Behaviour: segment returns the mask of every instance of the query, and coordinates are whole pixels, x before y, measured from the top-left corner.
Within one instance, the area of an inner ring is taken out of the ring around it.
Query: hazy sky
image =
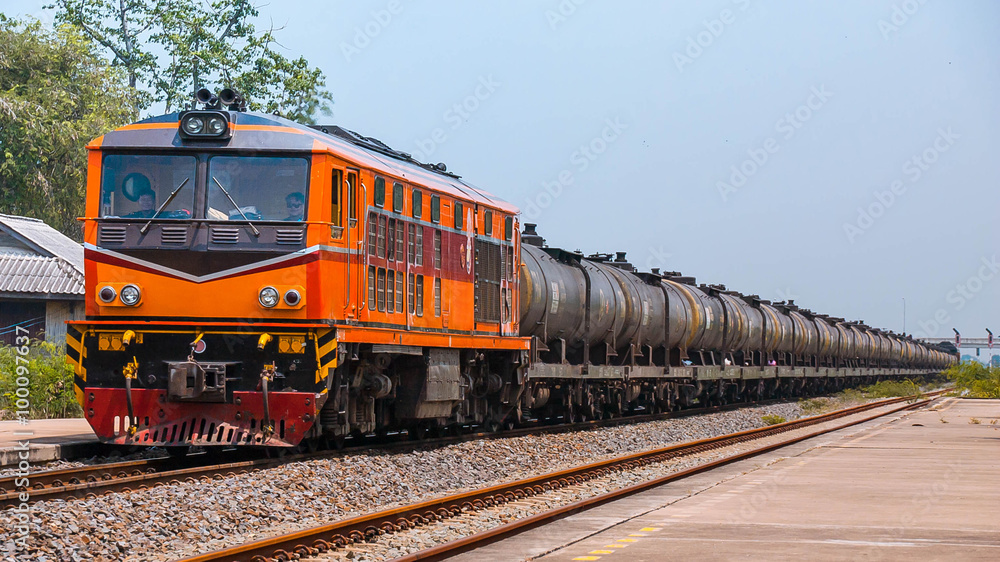
[[[536,222],[550,245],[592,252],[624,251],[641,270],[656,266],[776,300],[791,297],[804,307],[900,331],[906,302],[906,329],[919,335],[950,336],[955,326],[967,337],[983,337],[987,326],[1000,334],[1000,281],[997,173],[1000,150],[1000,4],[991,1],[845,0],[831,2],[729,0],[670,2],[555,0],[453,1],[423,2],[285,2],[262,6],[261,16],[285,27],[278,35],[289,56],[303,56],[324,71],[335,100],[334,115],[321,119],[348,127],[430,161],[448,163],[449,170],[523,208],[522,222]],[[2,10],[8,14],[40,14],[44,2],[13,0]]]

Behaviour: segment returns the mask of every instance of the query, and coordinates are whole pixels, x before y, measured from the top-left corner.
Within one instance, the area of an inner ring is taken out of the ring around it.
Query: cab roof
[[[152,117],[120,128],[94,140],[87,147],[93,150],[145,150],[168,149],[199,151],[214,150],[297,152],[330,152],[359,167],[414,183],[449,196],[512,214],[520,212],[515,206],[447,171],[434,165],[421,163],[405,153],[394,150],[376,139],[333,125],[310,127],[275,115],[230,111],[229,116],[233,134],[230,140],[185,140],[180,137],[178,127],[181,113],[173,113]]]

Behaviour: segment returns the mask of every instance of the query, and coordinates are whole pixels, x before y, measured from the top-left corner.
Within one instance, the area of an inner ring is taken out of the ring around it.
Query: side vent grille
[[[121,226],[101,225],[99,233],[99,243],[102,245],[120,245],[125,243],[126,239],[126,226]]]
[[[187,243],[187,226],[163,226],[161,229],[161,243],[165,245],[183,245]]]
[[[276,244],[282,244],[297,245],[302,243],[304,234],[304,230],[300,229],[276,229]]]
[[[475,320],[485,322],[501,322],[501,283],[504,273],[502,249],[501,245],[489,243],[481,240],[475,240]]]
[[[216,244],[235,244],[239,242],[239,228],[236,228],[215,227],[211,229],[211,243]]]

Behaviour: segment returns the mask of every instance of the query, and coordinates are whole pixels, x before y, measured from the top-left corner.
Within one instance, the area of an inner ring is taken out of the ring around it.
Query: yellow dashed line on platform
[[[648,535],[644,534],[638,533],[628,534],[629,537],[645,537]]]
[[[605,548],[624,548],[628,546],[630,546],[626,544],[609,544],[604,547]]]
[[[588,553],[589,554],[611,554],[615,552],[611,550],[610,550],[595,550]]]
[[[617,542],[632,543],[637,542],[637,540],[635,539],[631,539],[628,538],[624,539],[618,539]]]
[[[642,532],[651,532],[658,531],[661,529],[659,528],[649,527],[645,527],[639,530]]]

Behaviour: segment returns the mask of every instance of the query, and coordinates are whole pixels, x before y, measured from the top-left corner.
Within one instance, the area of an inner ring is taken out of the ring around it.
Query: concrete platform
[[[932,409],[897,414],[774,451],[618,501],[455,558],[464,561],[525,560],[560,561],[581,560],[620,561],[689,560],[1000,560],[1000,400],[943,399]]]
[[[18,442],[29,442],[29,456],[27,460],[31,463],[45,462],[62,458],[74,458],[101,453],[104,449],[97,439],[88,422],[82,418],[56,419],[30,420],[25,424],[15,421],[0,421],[0,466],[16,465],[22,459],[18,456],[22,451]]]

